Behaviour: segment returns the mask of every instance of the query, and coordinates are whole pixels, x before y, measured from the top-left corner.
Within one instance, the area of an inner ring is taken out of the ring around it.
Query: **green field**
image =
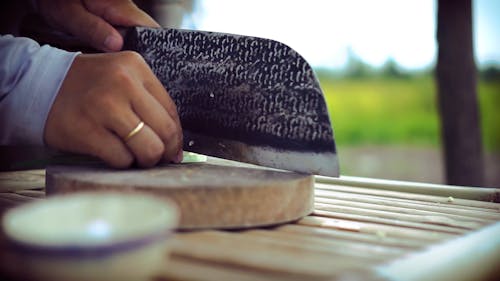
[[[432,76],[428,75],[403,78],[376,77],[358,78],[335,78],[325,75],[320,75],[320,82],[325,95],[335,133],[336,142],[339,146],[391,144],[434,146],[439,146],[440,140],[440,128],[436,103],[435,84]],[[480,106],[483,140],[486,150],[491,151],[500,151],[500,80],[486,81],[480,80],[478,87]]]

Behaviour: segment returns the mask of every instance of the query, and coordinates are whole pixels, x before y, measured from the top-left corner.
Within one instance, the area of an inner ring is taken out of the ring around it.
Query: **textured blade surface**
[[[157,29],[136,27],[129,30],[125,38],[125,49],[134,50],[141,54],[165,87],[177,105],[184,133],[184,149],[217,157],[283,169],[338,177],[338,164],[332,128],[322,91],[311,67],[297,52],[282,43],[262,38],[211,32],[171,29]]]

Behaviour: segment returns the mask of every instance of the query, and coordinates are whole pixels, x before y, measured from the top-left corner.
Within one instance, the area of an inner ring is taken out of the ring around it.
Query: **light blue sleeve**
[[[36,42],[28,38],[16,37],[9,35],[0,35],[0,144],[21,145],[44,145],[43,134],[48,114],[61,85],[74,59],[80,53],[74,53],[55,48],[48,45],[41,46]]]

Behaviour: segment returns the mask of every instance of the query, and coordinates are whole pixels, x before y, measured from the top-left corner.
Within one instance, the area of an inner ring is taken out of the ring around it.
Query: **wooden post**
[[[481,134],[478,109],[476,70],[473,54],[472,5],[471,0],[438,0],[437,39],[439,46],[436,76],[438,89],[438,102],[441,115],[442,139],[444,150],[447,183],[457,185],[483,186],[484,176]]]

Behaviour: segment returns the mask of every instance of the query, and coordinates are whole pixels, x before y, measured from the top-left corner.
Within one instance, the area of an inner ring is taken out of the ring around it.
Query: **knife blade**
[[[124,50],[132,50],[140,53],[167,90],[176,104],[183,129],[185,150],[221,158],[292,171],[330,176],[339,176],[339,168],[333,131],[323,93],[313,70],[303,57],[285,44],[273,40],[255,37],[213,32],[177,29],[133,27],[128,29],[124,38]]]

